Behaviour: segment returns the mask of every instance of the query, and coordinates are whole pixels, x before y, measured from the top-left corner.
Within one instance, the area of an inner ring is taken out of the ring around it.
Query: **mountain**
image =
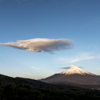
[[[53,75],[44,79],[41,79],[42,82],[50,83],[59,84],[68,84],[72,85],[73,84],[88,85],[100,85],[100,76],[98,75],[93,74],[82,69],[77,66],[73,65],[71,65],[70,68],[60,73],[56,74]]]
[[[74,74],[87,75],[85,74],[90,75],[96,75],[89,72],[83,70],[77,66],[73,65],[72,65],[69,67],[71,68],[60,73],[61,74],[69,75]]]
[[[14,78],[4,75],[0,74],[0,100],[34,100],[32,99],[37,100],[59,100],[57,99],[62,100],[85,100],[83,99],[87,100],[91,99],[92,100],[100,100],[100,91],[98,90],[94,90],[81,88],[73,86],[67,85],[51,84],[46,83],[42,82],[32,79],[25,78],[19,77]]]

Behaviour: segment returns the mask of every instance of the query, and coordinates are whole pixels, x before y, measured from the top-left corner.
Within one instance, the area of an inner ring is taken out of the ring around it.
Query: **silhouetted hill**
[[[5,75],[1,75],[0,73],[0,100],[58,100],[56,99],[63,100],[85,100],[83,99],[87,100],[91,99],[92,100],[100,100],[100,91],[96,90],[85,89],[76,87],[74,86],[68,85],[64,85],[50,84],[38,81],[33,79],[23,78],[18,77],[16,78],[9,77]]]

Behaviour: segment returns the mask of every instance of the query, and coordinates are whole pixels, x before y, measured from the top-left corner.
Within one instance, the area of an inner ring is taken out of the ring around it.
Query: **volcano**
[[[100,76],[86,71],[77,66],[73,65],[71,65],[70,68],[60,73],[58,73],[44,79],[42,79],[40,80],[47,83],[62,84],[69,84],[67,83],[74,84],[89,85],[100,85]]]

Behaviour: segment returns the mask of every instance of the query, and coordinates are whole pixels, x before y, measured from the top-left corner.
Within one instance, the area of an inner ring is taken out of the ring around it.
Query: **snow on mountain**
[[[87,74],[92,75],[96,75],[89,72],[83,70],[77,66],[73,65],[72,66],[71,64],[70,69],[68,69],[60,73],[61,74],[69,75],[72,74],[79,74],[83,75]]]
[[[70,68],[60,73],[55,74],[44,79],[39,80],[47,83],[51,83],[64,84],[69,84],[69,83],[73,84],[77,84],[92,85],[100,85],[100,76],[98,75],[93,74],[82,69],[77,66],[73,65],[71,65]]]

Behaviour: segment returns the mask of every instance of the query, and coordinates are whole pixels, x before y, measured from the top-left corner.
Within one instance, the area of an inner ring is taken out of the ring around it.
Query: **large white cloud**
[[[72,47],[74,42],[70,39],[54,39],[40,38],[35,38],[35,39],[21,40],[20,40],[16,42],[1,43],[0,44],[0,45],[4,45],[12,47],[19,49],[22,49],[30,51],[39,52],[43,51],[46,52],[52,52],[58,50],[63,50],[68,49]]]

